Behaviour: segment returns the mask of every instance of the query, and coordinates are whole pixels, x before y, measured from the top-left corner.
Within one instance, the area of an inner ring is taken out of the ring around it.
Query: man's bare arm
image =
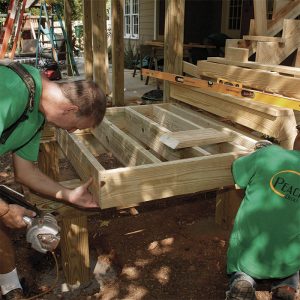
[[[15,175],[16,180],[22,184],[37,192],[54,198],[58,200],[65,200],[73,204],[84,207],[98,207],[98,203],[88,191],[88,187],[91,183],[93,179],[91,179],[82,185],[72,190],[67,188],[56,182],[39,170],[39,169],[35,164],[30,161],[28,161],[13,153],[13,159]]]

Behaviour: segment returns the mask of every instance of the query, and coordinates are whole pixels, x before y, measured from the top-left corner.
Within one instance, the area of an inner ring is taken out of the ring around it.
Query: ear
[[[63,113],[64,115],[70,113],[75,113],[79,110],[78,106],[71,104],[66,104],[65,106],[64,104]]]

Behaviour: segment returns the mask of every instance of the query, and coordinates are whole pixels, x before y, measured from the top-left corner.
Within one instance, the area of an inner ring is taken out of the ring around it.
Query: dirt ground
[[[215,201],[215,192],[197,194],[152,202],[140,206],[133,210],[111,210],[89,217],[88,227],[91,258],[91,281],[73,290],[67,289],[62,272],[60,250],[56,250],[59,268],[59,276],[56,282],[56,267],[51,254],[41,254],[30,248],[25,239],[25,230],[11,232],[16,250],[17,262],[19,276],[24,278],[24,284],[29,296],[33,296],[47,290],[55,283],[55,287],[52,291],[37,299],[72,299],[76,300],[93,299],[114,300],[119,299],[142,300],[181,300],[185,299],[204,300],[219,300],[224,299],[228,281],[226,274],[226,252],[230,232],[219,227],[214,223]],[[10,155],[1,156],[0,167],[0,183],[18,188],[13,179]],[[259,300],[264,300],[270,299],[267,285],[259,285],[257,295]]]

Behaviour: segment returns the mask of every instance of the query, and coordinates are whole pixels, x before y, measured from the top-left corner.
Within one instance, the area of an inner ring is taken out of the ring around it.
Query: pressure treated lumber
[[[294,67],[279,65],[272,65],[255,62],[250,61],[246,62],[241,62],[229,60],[221,57],[208,57],[207,60],[209,62],[235,66],[248,68],[251,69],[260,69],[266,71],[270,71],[279,73],[285,75],[296,76],[300,76],[300,68],[298,67]]]
[[[216,223],[220,225],[224,228],[229,230],[232,228],[235,218],[235,217],[240,205],[243,198],[243,190],[238,190],[231,188],[233,189],[227,189],[219,190],[217,193],[216,200],[216,204],[215,219]]]
[[[270,42],[285,43],[285,39],[281,37],[262,36],[251,35],[244,35],[243,38],[243,40],[249,41],[264,42]]]
[[[92,21],[93,26],[92,30],[93,48],[93,68],[94,80],[99,86],[105,94],[109,94],[108,69],[108,56],[107,45],[106,10],[106,1],[91,0]]]
[[[217,78],[222,78],[226,79],[230,81],[234,81],[241,82],[244,86],[268,92],[279,94],[284,96],[293,98],[300,99],[300,92],[299,88],[300,84],[300,78],[293,78],[276,74],[272,72],[262,70],[258,70],[248,69],[240,67],[235,66],[218,64],[205,61],[198,61],[197,68],[198,66],[198,74],[210,77]]]
[[[267,0],[253,0],[254,10],[255,27],[255,31],[256,35],[265,35],[265,34],[267,30]]]
[[[300,20],[285,19],[283,25],[283,33],[282,35],[285,40],[284,47],[278,47],[278,44],[273,42],[258,42],[257,45],[256,61],[258,62],[270,64],[279,64],[287,57],[295,51],[300,45]]]
[[[154,105],[150,113],[145,106],[135,107],[137,111],[146,115],[156,122],[173,132],[182,131],[187,131],[199,129],[202,130],[208,127],[212,127],[218,131],[225,134],[230,135],[234,134],[227,128],[223,126],[216,126],[216,124],[205,119],[203,119],[203,115],[198,115],[194,121],[189,121],[189,116],[187,113],[188,119],[181,116],[182,111],[176,110],[176,114],[174,111],[174,104],[166,107],[159,105]],[[197,147],[204,155],[219,154],[217,153],[240,151],[245,151],[246,149],[238,144],[234,144],[230,142],[224,142],[217,144],[212,144],[205,146]],[[152,107],[147,107],[150,109]]]
[[[126,108],[126,118],[128,122],[128,129],[130,133],[152,149],[158,153],[164,158],[168,160],[176,160],[181,158],[185,158],[199,156],[207,155],[207,152],[198,147],[194,147],[186,149],[173,150],[161,143],[159,139],[162,134],[170,132],[168,129],[159,125],[131,108]]]
[[[184,107],[184,103],[179,104],[178,103],[169,105],[164,104],[155,106],[155,110],[166,110],[170,113],[172,113],[178,117],[188,120],[194,124],[195,124],[202,128],[205,127],[215,128],[216,130],[223,131],[230,134],[233,138],[233,144],[241,146],[239,147],[244,147],[244,150],[248,149],[253,150],[254,146],[258,139],[257,137],[251,134],[229,125],[223,122],[218,121],[214,118],[212,118],[185,106]]]
[[[155,153],[154,161],[145,163],[141,160],[142,165],[136,165],[114,169],[106,170],[101,166],[76,135],[60,130],[58,136],[58,142],[70,160],[78,175],[84,180],[89,176],[94,177],[94,182],[99,184],[98,188],[92,187],[91,191],[99,200],[99,204],[102,209],[113,207],[127,207],[141,202],[217,188],[232,185],[231,165],[233,160],[242,155],[246,155],[255,144],[255,139],[241,133],[232,131],[232,142],[226,142],[206,147],[213,149],[211,153],[199,147],[192,147],[179,150],[172,150],[162,144],[158,139],[162,134],[177,130],[189,130],[206,128],[210,127],[220,131],[231,134],[232,129],[206,116],[169,104],[161,105],[150,105],[119,108],[108,108],[104,122],[105,126],[99,126],[92,132],[107,150],[111,151],[115,144],[120,143],[119,150],[115,152],[118,157],[122,156],[121,149],[133,149],[133,153],[138,148],[145,157],[149,159]],[[166,157],[171,160],[166,162]],[[240,147],[239,142],[244,145]],[[162,161],[157,160],[162,157]],[[141,150],[142,145],[145,149]]]
[[[245,48],[231,47],[226,47],[225,50],[225,59],[235,61],[246,62],[248,61],[249,53],[249,49]]]
[[[274,14],[273,19],[268,22],[268,27],[267,31],[265,35],[270,36],[274,36],[280,32],[282,30],[285,20],[290,19],[295,19],[298,15],[299,17],[300,5],[300,0],[293,0],[295,1],[291,1],[286,5],[284,6],[278,11]]]
[[[76,170],[78,174],[83,181],[87,181],[91,176],[93,179],[93,183],[89,186],[93,194],[98,197],[100,195],[101,181],[101,177],[99,172],[104,169],[103,167],[80,140],[77,139],[75,134],[67,134],[67,131],[59,129],[57,132],[57,141],[59,144],[65,155],[74,167],[74,163],[76,166]]]
[[[30,194],[30,202],[35,204],[44,211],[48,211],[55,206],[55,211],[58,211],[62,216],[60,224],[61,228],[61,240],[60,245],[62,252],[62,264],[64,273],[68,284],[85,283],[89,281],[89,250],[88,243],[87,220],[87,216],[79,212],[73,208],[68,207],[68,213],[64,214],[65,207],[65,203],[60,202],[56,203],[42,198],[42,201],[33,200],[32,194]],[[50,141],[48,142],[44,139],[40,146],[39,159],[38,164],[40,169],[48,176],[57,181],[59,180],[58,144],[54,141]]]
[[[296,123],[293,110],[271,107],[267,105],[259,103],[260,105],[256,106],[257,103],[253,103],[253,101],[239,98],[223,94],[205,91],[195,88],[186,88],[182,86],[171,84],[170,95],[173,98],[185,103],[230,120],[262,133],[269,135],[278,139],[282,146],[289,149],[292,149],[295,136],[297,134],[295,129]]]
[[[112,96],[113,96],[112,100],[114,105],[119,106],[124,106],[125,102],[124,97],[124,38],[123,34],[124,34],[123,28],[124,12],[124,0],[115,0],[111,2],[112,6]]]
[[[78,214],[77,218],[73,216],[69,217],[65,214],[61,227],[61,246],[63,269],[64,269],[67,282],[72,285],[80,283],[80,284],[88,282],[90,278],[90,268],[89,253],[88,240],[87,219],[86,215],[82,215]]]
[[[87,80],[93,80],[93,60],[92,39],[92,27],[91,6],[91,1],[89,0],[83,0],[83,23],[84,33],[83,37],[84,51],[84,60],[85,76]]]
[[[198,75],[197,66],[191,63],[189,63],[185,61],[183,61],[183,73],[186,73],[184,74],[189,75],[195,77],[199,77]]]
[[[105,118],[100,125],[100,126],[92,130],[93,135],[103,144],[105,148],[109,150],[124,166],[133,166],[145,164],[154,163],[160,162],[160,160],[148,151],[139,143],[126,134],[111,122]]]
[[[232,162],[238,157],[247,154],[244,152],[217,154],[213,156],[206,156],[174,161],[164,162],[152,165],[146,165],[105,171],[105,180],[106,184],[102,187],[100,204],[102,208],[128,205],[146,201],[179,195],[189,194],[197,191],[201,191],[213,189],[233,184],[231,169]]]
[[[183,49],[184,29],[184,20],[185,4],[185,0],[179,0],[175,1],[171,0],[167,0],[165,4],[166,5],[165,14],[164,41],[164,71],[176,74],[182,74]],[[163,98],[164,102],[169,102],[169,83],[165,81],[164,84],[164,93]]]
[[[176,132],[172,132],[165,134],[160,137],[160,141],[172,149],[177,149],[191,147],[196,146],[200,146],[219,143],[225,142],[232,141],[232,138],[227,134],[218,131],[212,128],[207,128],[203,129],[199,129],[183,131]]]

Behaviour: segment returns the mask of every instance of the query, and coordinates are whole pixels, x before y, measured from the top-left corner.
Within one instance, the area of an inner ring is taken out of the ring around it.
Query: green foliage
[[[124,68],[131,69],[134,67],[134,64],[137,58],[136,48],[132,45],[132,40],[130,39],[129,38],[126,45],[125,43],[124,52]]]

